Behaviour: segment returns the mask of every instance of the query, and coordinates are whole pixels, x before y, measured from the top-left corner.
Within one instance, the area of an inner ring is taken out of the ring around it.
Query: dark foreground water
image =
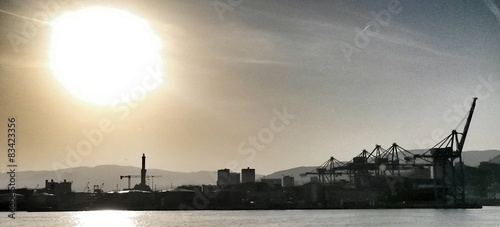
[[[0,213],[0,226],[28,226],[38,227],[45,226],[49,227],[84,226],[115,226],[119,227],[138,226],[402,226],[421,226],[425,227],[434,226],[500,226],[500,207],[485,207],[481,209],[451,209],[447,210],[433,209],[348,210],[290,210],[268,211],[96,211],[74,212],[36,212],[32,213],[24,212],[17,213],[15,220],[9,219],[6,212]]]

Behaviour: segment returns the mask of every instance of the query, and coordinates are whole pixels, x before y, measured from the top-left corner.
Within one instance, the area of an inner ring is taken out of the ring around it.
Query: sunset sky
[[[222,0],[188,1],[181,0],[115,1],[51,1],[0,1],[0,147],[6,148],[8,117],[17,117],[17,150],[19,170],[50,170],[57,168],[111,164],[139,166],[142,153],[146,153],[149,168],[188,172],[230,167],[239,172],[241,168],[252,167],[261,175],[292,167],[320,165],[331,156],[347,161],[365,149],[372,150],[377,143],[387,148],[394,142],[407,149],[429,148],[454,130],[470,108],[473,96],[479,98],[464,150],[500,149],[500,1],[487,0],[481,1],[403,1],[398,5],[392,1],[337,1],[252,0],[230,1]],[[116,106],[96,105],[77,98],[56,79],[49,66],[49,54],[52,25],[29,20],[44,14],[51,21],[64,13],[92,6],[100,6],[119,9],[144,19],[160,39],[163,83],[140,100]],[[75,156],[78,145],[91,140],[87,135],[100,129],[102,122],[106,123],[107,132],[92,144],[91,151]],[[1,152],[0,168],[6,168],[7,152]],[[457,129],[462,132],[463,124]]]

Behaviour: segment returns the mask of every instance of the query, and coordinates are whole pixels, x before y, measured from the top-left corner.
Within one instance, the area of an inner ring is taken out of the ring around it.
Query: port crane
[[[365,150],[348,162],[344,163],[332,157],[327,161],[312,171],[300,175],[318,175],[321,184],[331,184],[337,181],[336,177],[346,173],[349,177],[349,182],[354,183],[356,188],[362,188],[366,186],[367,179],[373,177],[383,177],[387,179],[399,179],[401,176],[401,171],[407,171],[413,168],[424,169],[428,169],[434,182],[433,188],[434,192],[434,197],[436,200],[449,201],[450,198],[455,203],[465,203],[465,183],[462,157],[462,153],[473,115],[475,109],[477,98],[474,98],[470,109],[468,115],[464,117],[465,125],[462,132],[458,132],[454,129],[450,134],[428,150],[420,154],[414,154],[394,143],[389,149],[385,150],[379,144],[371,153]]]
[[[120,179],[127,178],[128,178],[128,189],[131,189],[131,178],[139,178],[142,176],[138,175],[124,175],[120,176]]]
[[[148,180],[150,177],[152,181],[151,183],[151,187],[154,188],[155,188],[154,183],[154,178],[157,177],[162,177],[162,175],[148,175],[146,176]]]
[[[299,176],[303,177],[307,175],[318,175],[319,181],[323,184],[325,184],[334,183],[336,179],[335,180],[336,176],[343,174],[341,173],[343,172],[335,171],[336,167],[345,166],[345,163],[342,162],[338,160],[333,157],[329,157],[331,158],[325,162],[312,171],[301,174]]]
[[[426,159],[431,161],[434,174],[434,192],[436,198],[442,198],[446,199],[448,197],[453,198],[453,202],[465,202],[465,182],[463,170],[462,152],[467,135],[475,108],[477,98],[473,98],[473,102],[469,111],[465,125],[462,133],[460,133],[455,130],[449,135],[433,147],[421,155],[415,155],[415,158]],[[454,168],[456,167],[454,161],[458,158],[458,169]],[[442,188],[445,190],[438,191],[438,188]]]
[[[138,175],[123,175],[119,177],[121,178],[119,179],[127,178],[128,180],[128,189],[131,189],[131,178],[139,178],[142,176]],[[162,177],[162,175],[147,175],[146,177],[147,179],[152,178],[152,185],[154,181],[153,179],[156,177]]]
[[[93,193],[101,193],[103,192],[103,188],[104,184],[103,182],[102,185],[94,185],[93,188]]]
[[[90,182],[87,182],[87,183],[84,189],[84,192],[90,192],[90,190],[89,186]]]

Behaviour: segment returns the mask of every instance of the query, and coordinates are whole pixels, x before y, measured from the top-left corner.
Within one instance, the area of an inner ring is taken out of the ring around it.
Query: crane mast
[[[464,132],[463,130],[462,136],[459,143],[457,147],[458,152],[461,153],[463,148],[468,131],[472,118],[474,111],[476,103],[477,98],[476,96],[473,100],[473,102],[470,110],[468,116],[466,123],[464,127]]]
[[[128,189],[131,189],[131,178],[139,178],[142,176],[136,175],[123,175],[125,176],[120,176],[120,179],[127,178],[128,180]]]

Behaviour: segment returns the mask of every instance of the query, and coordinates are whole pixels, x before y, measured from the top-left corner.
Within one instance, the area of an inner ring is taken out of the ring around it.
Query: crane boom
[[[145,176],[149,179],[150,178],[152,178],[151,186],[154,188],[155,188],[154,182],[154,178],[157,177],[162,177],[162,175],[149,175]]]
[[[84,192],[88,192],[90,190],[89,187],[89,183],[91,182],[87,182],[87,183],[84,189]]]
[[[468,116],[466,123],[464,127],[464,132],[463,130],[462,136],[459,143],[457,149],[458,147],[458,152],[461,153],[463,148],[468,131],[472,118],[474,111],[476,103],[477,98],[476,96],[473,100],[473,102],[470,110]]]
[[[119,179],[128,178],[128,189],[130,189],[131,183],[131,178],[139,178],[142,176],[134,175],[124,175],[123,177],[123,175],[119,177],[121,178]]]

